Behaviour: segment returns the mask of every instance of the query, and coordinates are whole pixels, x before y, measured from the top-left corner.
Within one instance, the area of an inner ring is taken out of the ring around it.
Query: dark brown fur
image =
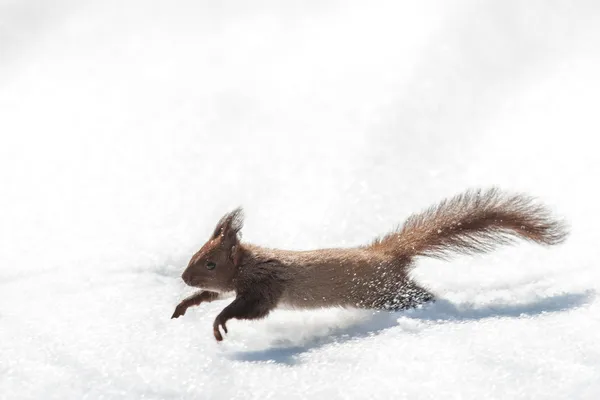
[[[397,310],[411,308],[435,298],[432,294],[409,278],[410,268],[416,256],[446,258],[452,253],[473,253],[490,251],[500,244],[509,244],[520,238],[547,245],[559,244],[567,237],[567,229],[562,223],[553,219],[548,211],[529,197],[522,195],[506,195],[495,189],[470,191],[442,202],[421,213],[410,216],[402,227],[364,247],[305,251],[290,251],[265,248],[240,242],[240,233],[243,223],[243,214],[240,208],[222,217],[208,242],[193,256],[182,277],[187,284],[205,289],[183,300],[177,307],[172,318],[182,316],[188,307],[215,300],[228,292],[235,292],[236,299],[218,315],[213,325],[214,335],[218,341],[222,340],[220,328],[227,332],[226,323],[229,319],[260,319],[281,304],[301,309],[333,306]]]

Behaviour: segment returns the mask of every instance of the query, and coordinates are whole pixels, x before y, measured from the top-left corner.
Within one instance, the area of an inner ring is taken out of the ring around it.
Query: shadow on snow
[[[229,356],[232,360],[254,362],[273,362],[281,364],[292,365],[301,363],[301,355],[329,344],[340,343],[376,335],[385,330],[399,325],[399,318],[423,321],[427,323],[425,327],[406,327],[407,331],[418,332],[433,324],[470,322],[493,318],[510,318],[531,317],[566,311],[580,307],[591,301],[594,296],[593,290],[579,293],[567,293],[539,299],[526,303],[512,305],[508,304],[498,304],[477,308],[471,305],[463,305],[457,306],[447,300],[439,299],[432,303],[420,308],[404,311],[394,312],[376,311],[366,320],[362,320],[350,326],[329,331],[326,335],[312,337],[303,345],[278,346],[261,350],[232,352]]]

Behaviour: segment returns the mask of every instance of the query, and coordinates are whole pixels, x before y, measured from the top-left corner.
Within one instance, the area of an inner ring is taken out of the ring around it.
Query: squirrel
[[[434,300],[435,296],[408,276],[417,256],[447,259],[452,253],[465,254],[482,253],[521,239],[545,245],[554,245],[563,242],[568,234],[568,229],[562,221],[553,218],[547,208],[536,203],[534,198],[521,194],[506,194],[495,188],[485,190],[469,190],[409,217],[403,225],[367,245],[351,248],[335,248],[306,251],[292,251],[266,248],[241,242],[240,234],[243,224],[243,210],[238,208],[224,215],[218,222],[211,237],[191,259],[181,278],[187,285],[204,289],[178,303],[171,318],[177,318],[185,314],[187,308],[226,297],[228,293],[235,292],[235,299],[214,319],[213,334],[218,342],[224,340],[220,329],[227,333],[227,321],[234,318],[251,320],[264,318],[280,304],[299,309],[335,307],[389,310],[402,310],[412,308]]]

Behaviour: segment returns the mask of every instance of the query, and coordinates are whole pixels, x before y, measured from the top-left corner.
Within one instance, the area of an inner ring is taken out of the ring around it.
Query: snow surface
[[[600,399],[600,287],[598,213],[600,165],[597,140],[600,129],[600,2],[596,1],[302,1],[71,1],[1,0],[0,15],[0,399],[253,399],[416,398]],[[259,244],[296,249],[361,244],[394,227],[409,214],[468,187],[493,185],[537,196],[572,224],[572,234],[566,244],[550,249],[524,244],[479,257],[460,257],[451,263],[422,259],[414,275],[438,294],[440,301],[426,308],[397,314],[333,309],[305,312],[280,310],[260,322],[231,321],[225,342],[215,343],[210,323],[226,301],[195,308],[178,320],[168,319],[178,301],[192,291],[178,278],[192,253],[205,241],[219,216],[241,204],[248,214],[243,239]]]

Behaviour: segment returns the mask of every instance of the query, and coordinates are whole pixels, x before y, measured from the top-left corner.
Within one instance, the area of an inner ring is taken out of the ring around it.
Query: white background
[[[600,397],[600,333],[598,200],[600,167],[596,137],[600,131],[600,3],[596,1],[285,1],[22,1],[1,0],[0,5],[0,399],[327,398],[482,398],[595,399]],[[414,276],[438,294],[440,301],[424,309],[394,314],[341,310],[279,311],[259,322],[231,321],[225,343],[214,343],[211,322],[226,301],[195,308],[178,320],[168,319],[178,301],[192,291],[178,278],[192,253],[206,240],[219,216],[241,204],[248,214],[243,239],[263,245],[295,249],[362,244],[400,224],[409,214],[469,187],[494,185],[535,195],[572,225],[568,243],[552,249],[524,243],[486,256],[457,258],[451,263],[421,259]]]

